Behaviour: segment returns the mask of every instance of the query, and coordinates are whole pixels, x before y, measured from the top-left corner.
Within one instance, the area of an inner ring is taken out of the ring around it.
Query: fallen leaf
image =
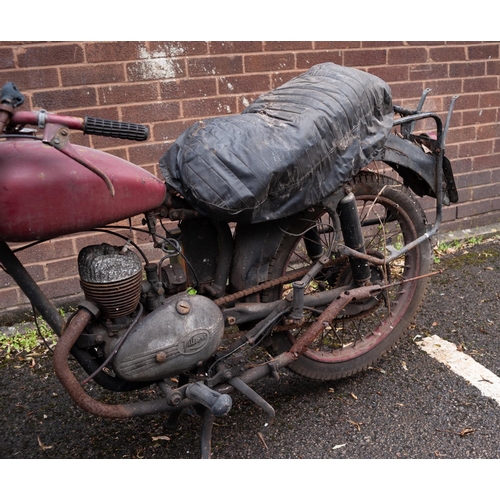
[[[356,426],[359,432],[361,429],[361,425],[363,425],[363,423],[361,422],[357,422],[350,420],[348,420],[348,422],[355,426],[355,428]]]
[[[477,430],[473,428],[465,428],[458,434],[462,437],[463,437],[465,436],[473,433]]]
[[[47,446],[43,444],[38,436],[37,437],[38,443],[40,447],[43,451],[48,450],[53,448],[53,446]]]
[[[162,440],[166,441],[170,441],[170,437],[166,436],[152,436],[152,442]]]

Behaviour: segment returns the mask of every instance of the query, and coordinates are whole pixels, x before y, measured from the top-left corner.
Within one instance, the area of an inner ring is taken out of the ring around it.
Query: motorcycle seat
[[[167,184],[176,190],[201,214],[221,220],[254,223],[286,217],[315,204],[341,186],[374,158],[382,148],[393,124],[393,109],[390,89],[384,81],[375,76],[356,69],[326,63],[314,66],[308,71],[258,98],[240,114],[199,121],[185,131],[169,148],[160,160],[160,167]]]

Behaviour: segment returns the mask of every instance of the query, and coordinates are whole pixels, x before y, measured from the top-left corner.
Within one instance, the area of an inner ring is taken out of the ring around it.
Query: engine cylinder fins
[[[133,276],[118,282],[99,284],[91,283],[80,280],[81,286],[84,292],[86,299],[96,303],[99,307],[103,316],[109,318],[114,318],[130,314],[136,309],[140,299],[142,276],[142,271]]]
[[[102,315],[107,318],[115,318],[132,313],[136,308],[140,300],[142,276],[142,265],[139,257],[129,249],[104,243],[100,245],[94,245],[83,248],[79,253],[78,262],[81,286],[87,299],[97,304],[101,310]]]

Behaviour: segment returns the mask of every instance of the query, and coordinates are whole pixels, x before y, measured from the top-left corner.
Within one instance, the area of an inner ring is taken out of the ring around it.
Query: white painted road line
[[[483,395],[496,400],[500,405],[500,378],[492,372],[481,365],[464,353],[457,350],[456,345],[442,339],[438,335],[433,335],[420,341],[416,341],[416,344],[433,358],[449,367],[455,373],[465,379],[481,391]]]

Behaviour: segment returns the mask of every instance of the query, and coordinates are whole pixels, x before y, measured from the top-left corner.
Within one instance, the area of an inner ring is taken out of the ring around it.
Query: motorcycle
[[[168,424],[174,426],[183,410],[192,406],[202,416],[201,457],[211,457],[211,434],[215,418],[227,415],[232,405],[231,393],[239,392],[264,411],[270,425],[276,412],[250,385],[266,376],[279,380],[279,371],[286,368],[312,380],[335,380],[365,370],[393,346],[416,316],[432,275],[432,239],[441,225],[443,205],[458,202],[451,164],[445,154],[445,141],[457,95],[453,97],[444,125],[437,113],[421,111],[429,89],[425,90],[416,109],[412,110],[393,105],[389,86],[374,75],[329,63],[318,65],[255,100],[242,114],[204,120],[187,129],[159,160],[165,182],[121,158],[69,141],[74,132],[141,141],[148,139],[148,128],[138,124],[17,109],[25,99],[12,82],[2,88],[0,111],[0,262],[59,338],[53,354],[54,373],[76,404],[92,414],[116,419],[168,412]],[[69,319],[62,316],[18,260],[16,253],[34,244],[68,234],[96,230],[117,235],[124,245],[97,244],[83,248],[78,255],[78,269],[84,299]],[[95,400],[84,387],[92,381],[111,391],[123,392],[155,387],[149,399],[114,405]],[[138,244],[115,223],[129,219],[129,232],[147,233],[162,257],[152,263]],[[435,222],[430,226],[416,196],[435,198]],[[80,382],[68,364],[70,353],[88,375]],[[432,121],[434,133],[414,133],[414,127]],[[136,215],[144,215],[142,226],[130,222]],[[26,243],[12,250],[8,243]]]

